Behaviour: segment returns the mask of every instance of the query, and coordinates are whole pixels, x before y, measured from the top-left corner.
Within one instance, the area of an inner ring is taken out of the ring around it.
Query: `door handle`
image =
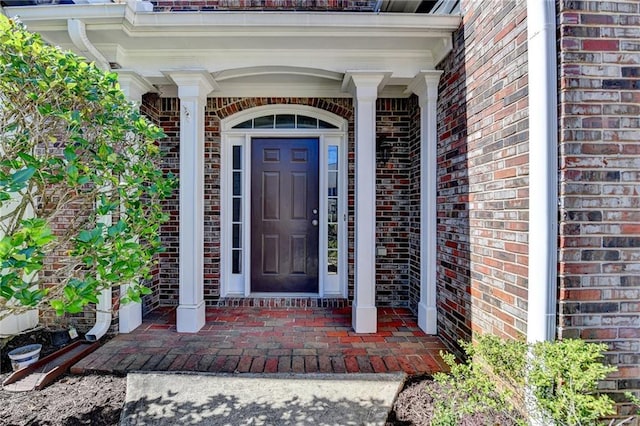
[[[312,223],[313,226],[318,226],[318,220],[314,219],[313,219],[311,223]]]

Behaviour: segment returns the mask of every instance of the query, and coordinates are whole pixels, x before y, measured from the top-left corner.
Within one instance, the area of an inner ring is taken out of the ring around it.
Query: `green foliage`
[[[516,425],[524,421],[515,414],[515,401],[519,410],[531,409],[527,415],[542,424],[553,424],[567,426],[588,426],[604,424],[600,419],[606,416],[615,414],[615,402],[606,395],[597,393],[598,382],[604,379],[617,368],[602,364],[603,352],[607,349],[606,345],[589,343],[576,339],[548,342],[541,342],[531,345],[515,340],[503,340],[495,336],[480,336],[475,346],[461,342],[467,357],[466,363],[457,364],[451,354],[442,354],[451,370],[450,374],[439,373],[434,378],[446,390],[440,395],[435,395],[434,424],[442,426],[456,425],[467,415],[478,413],[499,413],[512,419]],[[637,399],[630,394],[626,396],[632,403],[637,404]],[[525,394],[525,389],[530,389],[531,394]],[[627,419],[616,424],[626,423]]]
[[[137,282],[149,276],[154,257],[162,249],[159,242],[159,227],[167,218],[160,203],[175,189],[175,178],[163,174],[158,165],[161,153],[155,141],[164,135],[161,129],[147,121],[125,97],[118,85],[116,74],[104,72],[74,54],[46,45],[38,35],[30,33],[19,23],[0,15],[0,261],[3,272],[0,282],[0,318],[34,307],[55,311],[58,315],[81,312],[88,303],[97,303],[96,295],[105,288]],[[149,291],[140,285],[133,285],[122,300],[137,300]]]
[[[617,371],[615,367],[602,365],[601,361],[603,357],[602,353],[607,349],[607,345],[589,343],[576,339],[567,339],[561,341],[536,343],[532,348],[532,361],[528,379],[531,386],[543,420],[569,425],[596,425],[603,416],[615,414],[614,401],[606,395],[596,394],[598,382],[612,372]]]
[[[438,373],[434,375],[435,381],[441,386],[442,392],[435,396],[435,407],[432,425],[439,426],[454,426],[460,424],[465,417],[475,414],[480,413],[490,417],[500,414],[511,421],[514,425],[526,424],[514,407],[511,401],[511,392],[506,389],[500,389],[495,386],[495,381],[488,375],[487,371],[482,363],[472,361],[474,355],[484,352],[480,346],[476,347],[470,344],[460,342],[469,360],[464,363],[457,363],[453,355],[442,353],[443,359],[450,369],[449,373]]]

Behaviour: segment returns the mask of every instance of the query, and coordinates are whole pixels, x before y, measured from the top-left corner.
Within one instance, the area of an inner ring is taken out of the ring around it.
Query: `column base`
[[[434,335],[437,334],[437,308],[428,306],[424,303],[420,302],[418,306],[418,325],[426,334],[430,334]]]
[[[125,305],[121,305],[119,311],[119,333],[129,333],[138,327],[142,324],[142,307],[140,303],[130,302]]]
[[[374,306],[368,306],[360,307],[354,304],[352,308],[352,325],[356,333],[375,333],[377,330],[377,308]]]
[[[205,325],[205,302],[203,301],[196,305],[181,305],[177,308],[176,327],[178,332],[191,333],[196,333]]]

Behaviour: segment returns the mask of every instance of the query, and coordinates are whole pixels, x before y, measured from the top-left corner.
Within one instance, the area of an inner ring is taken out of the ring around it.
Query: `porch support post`
[[[418,325],[426,334],[437,334],[436,282],[436,219],[437,211],[436,207],[437,189],[436,177],[437,165],[437,110],[438,84],[442,71],[422,71],[414,79],[407,89],[418,95],[420,108],[420,218],[420,301],[418,307]]]
[[[129,70],[117,70],[120,87],[127,99],[133,102],[139,107],[142,102],[142,96],[146,93],[155,91],[154,87],[136,73]],[[119,333],[129,333],[142,324],[142,307],[141,303],[134,302],[130,302],[124,305],[120,305],[118,318],[119,322]],[[120,294],[126,294],[129,285],[125,284],[120,287]]]
[[[200,330],[205,323],[205,309],[203,283],[204,219],[204,115],[207,95],[214,89],[214,83],[209,73],[199,71],[181,71],[168,73],[171,79],[177,84],[180,103],[180,145],[179,208],[180,212],[179,227],[179,303],[176,323],[177,331],[194,333]]]
[[[382,72],[354,72],[346,74],[345,79],[355,99],[355,153],[356,159],[355,196],[355,294],[352,310],[352,324],[356,333],[374,333],[377,329],[377,310],[375,304],[376,283],[375,276],[376,270],[375,257],[376,235],[376,103],[379,87],[389,74]]]

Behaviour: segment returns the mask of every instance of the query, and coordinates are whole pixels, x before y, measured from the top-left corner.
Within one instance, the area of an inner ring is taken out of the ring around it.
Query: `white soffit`
[[[397,88],[422,70],[431,69],[451,50],[451,34],[460,24],[460,16],[398,13],[264,12],[137,12],[126,4],[109,3],[105,4],[59,5],[4,8],[4,13],[11,17],[19,17],[31,31],[41,33],[45,40],[64,49],[79,50],[69,36],[68,20],[73,19],[83,22],[88,41],[105,60],[125,69],[136,71],[140,76],[157,85],[171,85],[162,70],[204,69],[211,73],[220,86],[211,96],[245,96],[249,92],[267,96],[299,93],[303,90],[307,97],[340,93],[342,77],[346,70],[388,70],[392,73],[387,85],[393,94],[398,92]]]

